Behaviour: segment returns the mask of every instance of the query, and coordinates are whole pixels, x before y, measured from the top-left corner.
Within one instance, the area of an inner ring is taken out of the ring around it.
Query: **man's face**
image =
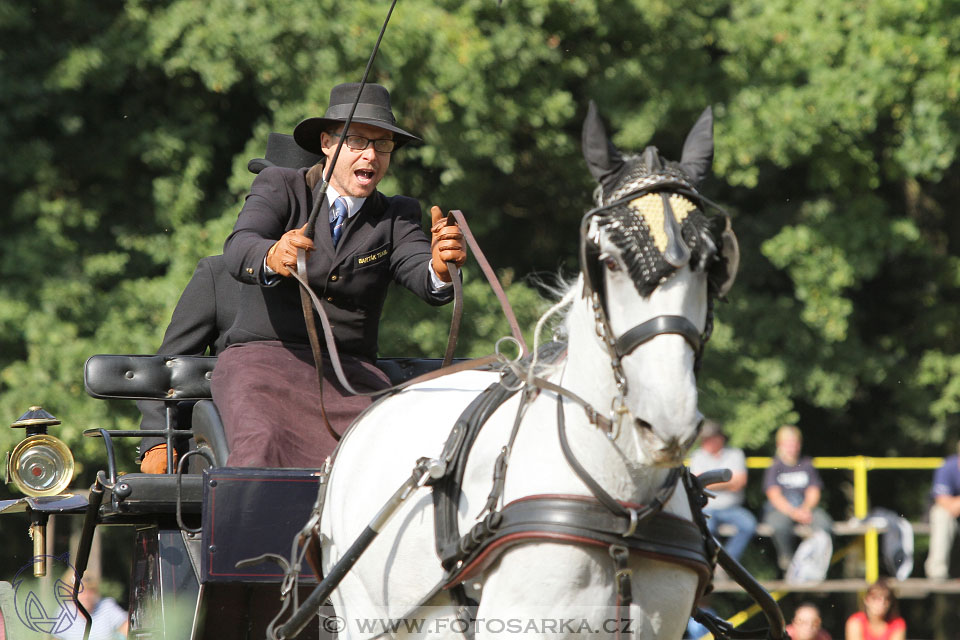
[[[701,447],[707,452],[712,455],[716,455],[722,450],[725,443],[725,439],[723,435],[718,434],[705,438],[701,441]]]
[[[372,141],[364,150],[353,150],[347,144],[343,145],[331,178],[330,183],[339,194],[354,197],[369,197],[386,173],[390,164],[391,154],[375,152]],[[394,138],[392,132],[371,125],[352,123],[348,134],[362,136],[371,140]],[[340,137],[326,133],[322,133],[322,148],[328,163],[331,161]]]
[[[800,439],[791,433],[783,433],[777,441],[777,447],[778,453],[783,461],[794,465],[798,461],[800,454],[802,445]]]

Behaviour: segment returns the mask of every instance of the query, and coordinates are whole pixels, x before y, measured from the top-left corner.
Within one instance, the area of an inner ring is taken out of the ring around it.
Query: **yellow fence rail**
[[[815,468],[835,470],[850,470],[853,474],[854,499],[853,510],[854,517],[862,519],[867,517],[869,509],[868,472],[875,470],[934,470],[943,464],[943,457],[884,457],[850,456],[848,457],[814,457],[812,461]],[[879,578],[879,554],[878,533],[876,529],[870,529],[864,536],[864,548],[865,578],[868,584],[873,582]],[[773,463],[773,457],[746,457],[747,469],[765,469]]]

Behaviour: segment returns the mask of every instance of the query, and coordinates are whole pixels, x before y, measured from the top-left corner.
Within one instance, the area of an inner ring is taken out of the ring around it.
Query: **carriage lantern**
[[[24,428],[26,436],[7,454],[6,483],[12,482],[23,493],[31,497],[49,496],[61,493],[69,484],[72,479],[74,470],[74,460],[70,449],[58,438],[47,433],[49,427],[61,424],[59,420],[39,406],[33,406],[16,421],[11,424],[11,428]]]
[[[61,424],[59,420],[39,406],[33,406],[10,426],[13,428],[25,428],[25,437],[6,455],[6,484],[13,483],[20,491],[34,499],[59,494],[67,487],[72,479],[75,465],[71,451],[61,440],[47,433],[48,427]],[[47,514],[32,510],[30,533],[33,543],[35,561],[34,566],[34,577],[43,577],[46,572],[45,555]]]

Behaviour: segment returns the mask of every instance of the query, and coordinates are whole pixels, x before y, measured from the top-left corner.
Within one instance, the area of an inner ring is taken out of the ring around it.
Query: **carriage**
[[[56,568],[56,559],[44,557],[43,528],[51,515],[73,515],[84,519],[79,545],[70,563],[81,575],[86,569],[95,527],[129,525],[136,529],[129,585],[129,638],[218,638],[265,637],[267,625],[280,610],[279,591],[286,575],[282,565],[256,560],[265,553],[288,557],[291,543],[303,527],[317,499],[318,469],[224,469],[229,450],[219,415],[211,399],[209,379],[217,358],[208,356],[94,355],[87,360],[84,370],[85,389],[94,398],[162,402],[170,415],[192,416],[192,422],[155,432],[90,429],[84,435],[103,439],[105,468],[99,471],[87,498],[61,489],[60,479],[71,473],[69,452],[51,447],[57,440],[45,432],[58,422],[37,407],[20,420],[28,430],[25,447],[15,451],[10,470],[24,469],[25,490],[43,494],[0,502],[1,514],[24,514],[30,522],[34,543],[34,575]],[[191,440],[191,449],[183,458],[179,474],[119,473],[114,444],[117,438],[148,436]],[[440,367],[441,359],[386,358],[377,362],[395,385]],[[11,603],[15,611],[3,610],[10,638],[17,623],[31,628],[21,595]],[[315,582],[308,574],[299,579],[304,597]],[[321,637],[319,623],[306,629],[300,638]],[[35,480],[28,470],[44,464],[44,476]],[[83,625],[82,613],[65,612]]]
[[[700,425],[695,378],[712,325],[713,302],[731,286],[739,257],[728,217],[695,189],[712,162],[712,115],[707,109],[689,133],[680,164],[668,162],[651,146],[639,155],[623,156],[610,142],[592,103],[584,127],[584,155],[599,185],[595,205],[581,222],[580,274],[538,325],[536,337],[548,317],[567,308],[557,336],[524,360],[507,359],[427,380],[388,394],[359,417],[323,470],[225,468],[228,444],[208,387],[215,358],[100,355],[88,359],[83,377],[90,396],[164,402],[168,418],[166,430],[130,433],[95,428],[85,435],[102,438],[107,458],[87,499],[61,494],[26,498],[0,507],[1,511],[26,511],[38,533],[49,514],[83,514],[84,526],[75,563],[79,576],[84,572],[95,526],[136,525],[136,553],[131,576],[131,634],[135,637],[413,637],[488,638],[525,633],[541,637],[580,637],[586,631],[599,637],[678,638],[719,563],[763,606],[770,628],[744,633],[702,613],[695,613],[717,636],[784,638],[783,619],[774,602],[708,533],[701,509],[708,496],[704,487],[724,474],[695,478],[682,464]],[[132,435],[191,439],[194,447],[166,475],[118,474],[112,439]],[[378,362],[396,385],[439,368],[440,360],[389,359]],[[193,403],[191,429],[173,429],[172,414],[180,402]],[[357,622],[415,620],[427,626],[364,627]],[[576,619],[580,624],[529,627],[522,621]],[[319,549],[312,565],[324,577],[317,585],[301,561]],[[188,621],[181,630],[172,631],[177,615]]]

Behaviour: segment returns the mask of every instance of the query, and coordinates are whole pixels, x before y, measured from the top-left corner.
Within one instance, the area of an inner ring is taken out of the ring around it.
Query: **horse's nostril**
[[[637,427],[643,429],[652,431],[653,428],[651,424],[645,420],[639,418],[635,418],[635,423]]]

